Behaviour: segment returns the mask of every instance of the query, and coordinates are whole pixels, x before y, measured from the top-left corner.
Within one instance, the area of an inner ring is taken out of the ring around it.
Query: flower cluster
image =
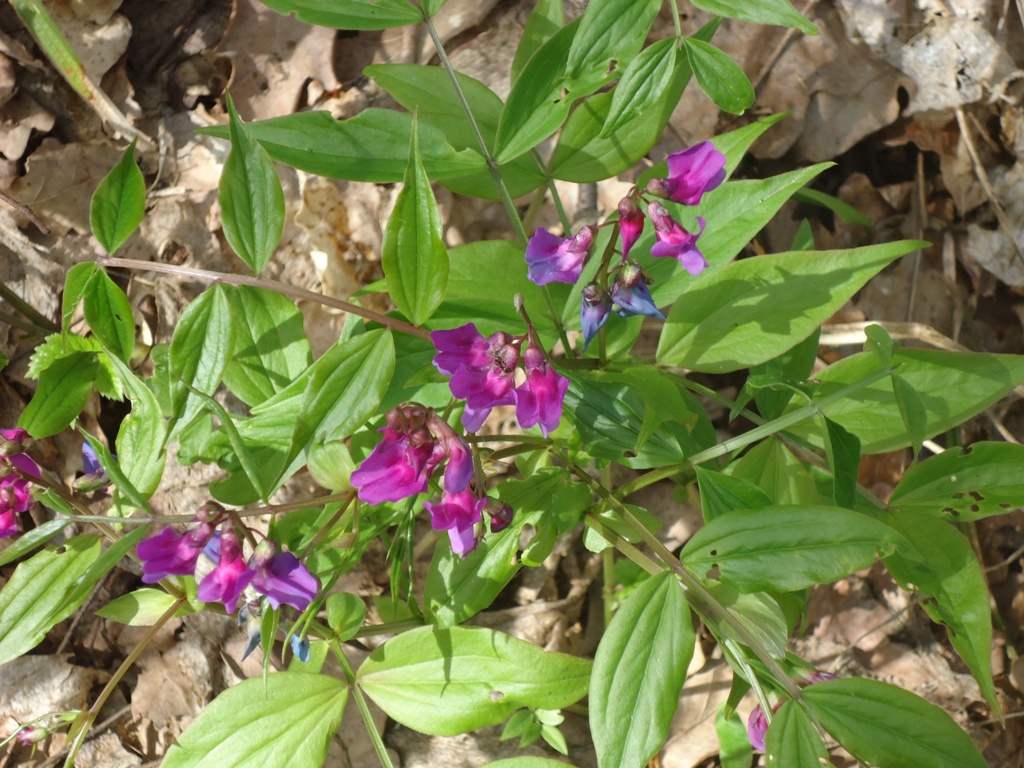
[[[621,239],[621,266],[609,269],[603,264],[596,280],[584,287],[581,300],[580,316],[585,348],[603,326],[614,308],[620,316],[643,315],[664,318],[656,306],[647,287],[651,281],[635,259],[630,258],[631,250],[642,234],[645,224],[645,216],[638,202],[646,195],[655,199],[647,201],[647,216],[653,225],[656,241],[649,252],[656,258],[673,258],[692,275],[698,274],[709,265],[696,244],[707,224],[703,218],[697,217],[697,231],[691,233],[677,221],[659,199],[663,199],[688,206],[697,205],[705,193],[718,187],[725,179],[726,156],[716,150],[711,142],[703,142],[695,146],[670,155],[667,160],[668,178],[651,180],[642,194],[635,186],[618,204],[618,216],[617,223]],[[530,240],[525,253],[529,279],[539,285],[555,281],[575,284],[579,279],[597,233],[594,227],[586,226],[572,238],[562,238],[539,228]],[[607,285],[614,274],[611,287]]]
[[[466,408],[462,418],[463,426],[470,432],[478,431],[494,406],[515,404],[517,421],[524,428],[539,425],[544,436],[557,427],[561,418],[563,401],[569,382],[551,366],[532,332],[518,338],[501,331],[484,338],[473,323],[450,330],[433,331],[430,338],[438,352],[434,358],[434,364],[441,372],[452,376],[449,385],[454,396],[466,400]],[[525,370],[525,380],[516,387],[514,374],[521,361]],[[525,342],[526,348],[520,352]]]
[[[215,567],[198,584],[197,597],[204,602],[221,602],[229,613],[234,611],[243,592],[249,586],[264,596],[274,609],[284,603],[302,611],[313,601],[320,587],[319,582],[293,554],[277,550],[277,544],[268,540],[261,541],[247,561],[243,558],[241,541],[237,530],[222,507],[214,502],[207,502],[195,515],[195,526],[185,533],[180,533],[169,527],[137,544],[137,553],[142,563],[143,583],[155,583],[170,575],[193,575],[199,558],[203,552],[215,562]]]
[[[747,728],[748,738],[751,744],[756,750],[764,751],[766,746],[766,737],[769,726],[768,717],[759,703],[752,711],[748,719]],[[813,671],[800,683],[804,685],[810,685],[821,682],[837,679],[836,675],[827,672]],[[773,712],[777,711],[784,702],[780,701],[773,706]]]
[[[18,531],[17,514],[27,511],[32,506],[31,484],[24,475],[41,477],[40,470],[37,464],[23,452],[28,435],[24,429],[0,429],[0,494],[0,538],[10,536]]]

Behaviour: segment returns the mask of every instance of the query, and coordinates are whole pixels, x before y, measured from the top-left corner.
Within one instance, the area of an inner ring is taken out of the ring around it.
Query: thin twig
[[[48,234],[51,232],[46,224],[35,214],[31,207],[26,204],[19,201],[0,189],[0,202],[4,203],[16,210],[29,219],[43,235]]]

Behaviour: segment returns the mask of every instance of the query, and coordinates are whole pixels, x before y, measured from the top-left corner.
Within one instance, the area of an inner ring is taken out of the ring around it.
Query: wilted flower
[[[277,552],[274,542],[264,540],[257,547],[249,562],[250,567],[255,571],[251,584],[254,589],[265,596],[272,607],[276,609],[283,603],[302,611],[306,609],[315,597],[320,587],[318,579],[308,571],[293,554],[286,552]]]
[[[618,313],[623,316],[636,315],[644,315],[664,319],[664,315],[658,310],[647,286],[649,279],[635,260],[629,260],[621,269],[612,287],[610,298],[618,308]]]
[[[669,175],[667,179],[655,179],[649,183],[646,191],[656,196],[665,198],[687,205],[695,205],[699,203],[704,193],[715,189],[725,180],[726,157],[716,150],[712,143],[706,141],[668,156],[667,161]]]
[[[549,431],[557,427],[561,418],[563,401],[569,383],[568,379],[558,374],[548,362],[542,350],[531,342],[524,353],[524,362],[526,370],[526,381],[515,389],[516,409],[517,420],[523,429],[539,424],[543,435],[547,437]]]
[[[612,305],[612,301],[609,295],[596,282],[592,282],[583,288],[581,297],[580,318],[581,327],[584,337],[584,350],[607,321]]]
[[[223,517],[225,513],[222,507],[214,502],[207,502],[197,512],[195,518],[198,524],[187,533],[179,533],[168,526],[159,533],[140,542],[137,546],[137,554],[142,563],[142,582],[147,583],[155,583],[170,575],[190,575],[194,573],[198,557],[213,536],[216,526]]]
[[[462,556],[476,548],[474,525],[482,519],[481,513],[488,500],[484,498],[477,498],[469,488],[461,491],[453,492],[445,490],[440,503],[425,502],[424,506],[431,515],[431,525],[436,530],[447,530],[453,552]]]
[[[254,577],[254,571],[247,566],[243,557],[239,537],[232,524],[227,524],[219,536],[212,541],[219,541],[217,557],[217,564],[213,570],[204,577],[198,586],[197,593],[198,599],[204,602],[221,602],[229,614],[235,610],[242,593]]]
[[[491,499],[486,499],[484,511],[490,519],[490,529],[492,533],[498,533],[506,529],[512,522],[514,515],[514,511],[510,505],[502,501]]]
[[[4,444],[0,453],[0,511],[0,538],[15,534],[18,529],[16,515],[28,510],[33,503],[31,483],[17,471],[36,477],[41,477],[40,470],[36,462],[22,452],[28,435],[24,429],[0,429]]]
[[[696,245],[696,241],[704,231],[706,222],[702,217],[697,217],[699,231],[693,235],[673,219],[665,207],[657,202],[652,202],[649,206],[648,212],[654,225],[658,241],[651,249],[652,256],[674,258],[692,275],[696,275],[709,265]]]
[[[622,242],[622,258],[624,262],[628,257],[630,250],[640,236],[644,226],[644,215],[631,194],[627,195],[618,204],[620,234]]]
[[[575,283],[579,278],[596,233],[595,227],[585,226],[573,238],[561,238],[540,227],[529,241],[526,250],[526,259],[529,279],[537,285],[542,285],[552,282]]]

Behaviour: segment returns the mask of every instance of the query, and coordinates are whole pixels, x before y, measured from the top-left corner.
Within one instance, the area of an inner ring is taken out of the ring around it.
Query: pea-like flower
[[[697,217],[699,232],[691,233],[671,217],[668,211],[661,203],[653,202],[649,205],[648,212],[654,225],[658,241],[651,249],[652,256],[674,258],[692,275],[697,275],[707,267],[708,263],[696,245],[697,240],[704,231],[706,223],[702,217]]]
[[[620,234],[622,243],[622,260],[626,260],[632,247],[639,238],[643,230],[645,218],[641,210],[632,195],[627,195],[618,204]]]
[[[698,205],[704,193],[716,188],[725,180],[726,157],[716,150],[711,142],[705,141],[687,149],[669,155],[667,162],[669,175],[667,179],[654,179],[648,185],[646,191],[650,194],[687,205]]]
[[[528,243],[526,250],[526,259],[529,279],[537,285],[542,285],[552,282],[560,282],[573,284],[578,281],[597,230],[589,225],[584,227],[572,238],[559,237],[542,228],[538,229]]]
[[[596,282],[592,282],[583,288],[581,296],[580,317],[581,328],[584,336],[584,351],[608,319],[612,306],[611,297]]]
[[[647,286],[650,279],[635,260],[629,260],[621,269],[612,287],[610,297],[618,309],[620,316],[641,315],[664,319],[665,317],[657,308]]]
[[[2,452],[0,452],[0,491],[0,539],[18,532],[17,514],[28,511],[33,502],[31,493],[32,485],[20,472],[39,478],[42,474],[36,462],[22,452],[28,435],[24,429],[0,429],[0,435],[3,439]]]
[[[258,546],[249,561],[249,565],[255,572],[250,584],[256,591],[265,596],[272,607],[276,609],[283,603],[302,611],[306,609],[316,596],[320,586],[319,582],[292,553],[279,552],[273,542],[264,539]]]
[[[515,389],[516,415],[520,426],[525,429],[539,424],[544,437],[560,423],[564,398],[570,381],[556,372],[540,348],[531,343],[523,354],[526,373],[526,381]]]
[[[144,583],[155,583],[170,575],[193,575],[198,557],[214,535],[217,524],[223,519],[226,513],[222,507],[214,502],[207,502],[196,513],[195,520],[198,524],[187,532],[180,533],[169,527],[165,528],[157,534],[142,541],[137,546],[137,553],[142,565]]]
[[[424,502],[424,506],[431,515],[431,523],[434,530],[447,530],[453,553],[464,555],[476,548],[474,527],[482,518],[481,512],[487,503],[487,498],[477,498],[470,488],[459,491],[451,492],[446,489],[439,503]]]
[[[87,440],[82,443],[83,474],[74,481],[73,486],[78,492],[89,492],[101,489],[109,484],[110,480],[97,455],[91,444]],[[111,457],[116,460],[116,454]]]
[[[246,563],[243,557],[240,539],[232,524],[226,524],[219,537],[212,540],[218,542],[218,547],[207,547],[205,551],[210,552],[211,548],[216,549],[217,557],[217,564],[213,570],[202,579],[198,586],[197,593],[198,599],[204,602],[221,602],[228,613],[234,612],[242,593],[252,580],[255,573]]]

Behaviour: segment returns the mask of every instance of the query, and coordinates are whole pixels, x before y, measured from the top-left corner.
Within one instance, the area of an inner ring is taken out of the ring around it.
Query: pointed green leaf
[[[560,709],[574,703],[586,694],[592,664],[587,660],[558,653],[547,652],[536,646],[492,630],[475,627],[454,627],[447,629],[423,627],[402,633],[375,650],[357,672],[357,683],[374,702],[396,721],[426,734],[450,736],[502,722],[518,708]]]
[[[56,434],[71,424],[85,406],[97,376],[99,365],[96,354],[85,352],[73,352],[54,361],[40,374],[36,392],[19,419],[18,426],[24,429],[36,440]]]
[[[732,476],[753,484],[771,499],[773,504],[792,504],[811,505],[819,503],[819,494],[806,465],[799,459],[778,439],[770,438],[754,446],[737,462],[729,468]]]
[[[660,0],[590,0],[582,17],[579,29],[573,39],[566,61],[566,76],[570,79],[582,77],[594,71],[615,71],[627,65],[640,49],[650,30],[651,25],[661,6]]]
[[[176,598],[161,589],[151,588],[142,588],[116,598],[95,611],[96,615],[130,626],[151,626],[175,604]],[[182,614],[189,612],[188,606],[183,606]]]
[[[986,762],[970,738],[943,710],[908,691],[886,683],[867,679],[851,678],[828,681],[809,686],[804,692],[805,700],[820,723],[843,747],[863,761],[882,768],[986,768]]]
[[[96,238],[109,255],[114,253],[131,235],[140,224],[145,212],[145,180],[134,159],[135,145],[134,139],[120,160],[101,182],[90,202],[90,225]]]
[[[825,435],[826,439],[825,447],[828,464],[833,476],[833,499],[838,507],[854,508],[860,458],[860,440],[850,433],[839,424],[825,417],[826,429]]]
[[[362,598],[349,593],[339,592],[328,596],[325,605],[329,627],[337,633],[339,641],[349,640],[361,628],[366,617],[366,607]]]
[[[131,306],[126,295],[102,269],[97,269],[86,285],[82,296],[85,319],[93,333],[106,349],[126,363],[130,360],[135,345],[135,326]]]
[[[916,456],[920,453],[927,429],[928,416],[925,407],[919,394],[906,380],[897,373],[892,373],[891,379],[895,400],[908,437]]]
[[[246,680],[222,693],[200,713],[168,751],[161,765],[165,768],[266,768],[270,766],[288,766],[292,768],[321,768],[326,758],[329,744],[341,720],[347,698],[347,687],[343,681],[325,675],[288,671]]]
[[[146,500],[156,491],[162,476],[166,455],[164,441],[166,433],[166,426],[157,400],[151,389],[118,359],[112,360],[132,406],[131,412],[122,420],[115,443],[119,466],[130,482]]]
[[[231,151],[224,165],[219,185],[218,200],[221,210],[224,235],[232,249],[256,274],[260,273],[276,249],[284,227],[284,198],[281,183],[268,153],[253,137],[247,126],[239,118],[229,96],[227,102],[230,118]]]
[[[834,507],[778,506],[754,510],[739,510],[721,515],[697,532],[684,547],[681,560],[696,572],[702,574],[717,566],[722,581],[746,592],[765,590],[792,591],[835,581],[872,564],[877,558],[893,553],[897,538],[889,527],[863,514]]]
[[[95,262],[85,262],[74,265],[66,273],[62,302],[62,333],[67,334],[75,311],[85,294],[85,290],[95,273],[99,268]]]
[[[174,390],[176,414],[179,418],[179,426],[186,426],[202,407],[202,401],[188,391],[183,382],[205,394],[212,395],[220,383],[226,366],[233,353],[235,334],[234,321],[224,287],[218,284],[206,290],[185,308],[174,331],[170,347],[170,373]]]
[[[694,649],[695,637],[689,608],[674,574],[666,571],[647,580],[628,597],[613,617],[597,649],[591,678],[589,703],[591,730],[600,765],[633,768],[645,766],[663,744],[678,706],[679,696]]]
[[[563,0],[539,0],[530,15],[524,28],[511,68],[511,81],[515,81],[528,61],[541,46],[565,24]]]
[[[708,270],[693,281],[670,312],[660,339],[657,355],[659,363],[708,372],[729,372],[767,361],[791,348],[811,334],[874,275],[897,258],[920,247],[917,241],[900,241],[856,249],[811,253],[798,251],[745,259],[717,269]]]
[[[828,763],[828,754],[820,734],[803,710],[792,701],[787,701],[775,713],[766,737],[766,752],[770,764],[795,768],[821,768]]]
[[[608,115],[598,137],[605,138],[620,130],[625,124],[639,115],[647,105],[657,100],[665,90],[670,88],[676,65],[677,47],[675,38],[666,38],[655,43],[645,49],[629,63],[614,91]]]
[[[394,208],[386,226],[382,243],[381,260],[389,293],[397,308],[416,325],[420,325],[430,317],[443,300],[448,282],[449,263],[447,251],[442,240],[442,225],[438,206],[419,156],[417,123],[414,119],[409,162],[402,191],[398,195]]]
[[[291,14],[310,24],[345,30],[380,30],[422,22],[422,13],[412,4],[406,0],[269,0],[265,5],[281,14]],[[438,5],[435,1],[431,7]]]
[[[693,5],[710,13],[728,18],[733,18],[760,24],[794,27],[809,35],[818,35],[818,29],[807,19],[787,0],[695,0]]]
[[[683,38],[686,55],[695,78],[703,91],[718,108],[733,114],[741,114],[752,105],[755,99],[754,89],[742,68],[728,55],[711,44],[690,38]]]
[[[705,522],[709,522],[713,519],[727,512],[739,509],[755,509],[772,505],[771,500],[758,486],[746,480],[717,472],[699,466],[695,468],[699,488],[702,511]]]

